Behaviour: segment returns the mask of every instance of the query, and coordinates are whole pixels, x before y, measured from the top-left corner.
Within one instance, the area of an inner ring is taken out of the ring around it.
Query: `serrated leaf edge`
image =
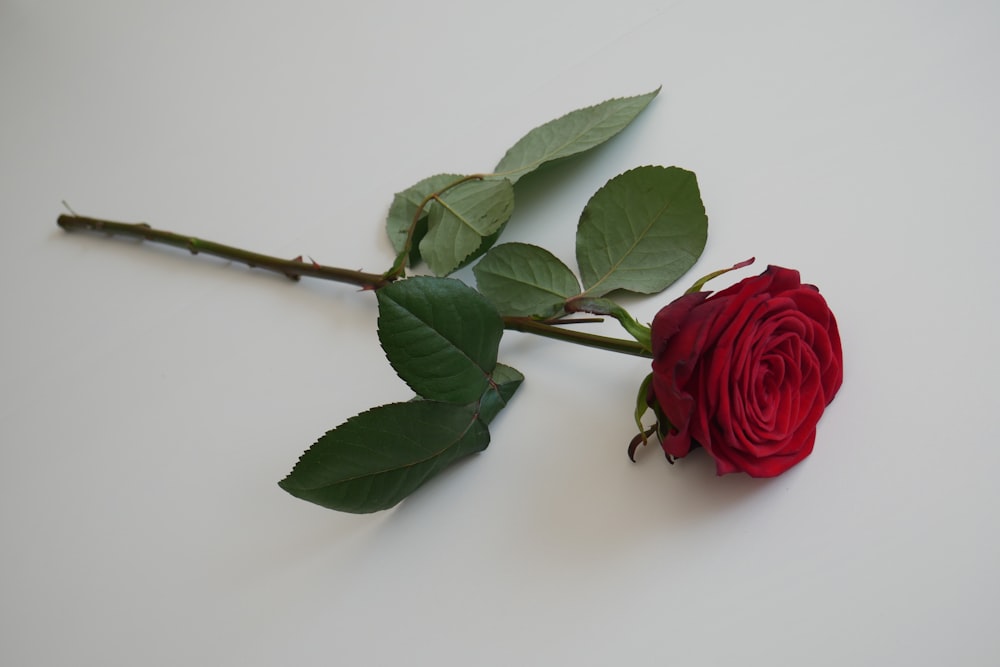
[[[471,419],[465,429],[445,447],[424,458],[392,468],[383,469],[350,477],[340,478],[331,484],[316,486],[293,486],[293,488],[305,491],[320,489],[337,484],[341,484],[355,481],[413,467],[438,458],[446,451],[464,438],[475,422],[479,420],[479,405],[481,401],[477,401],[475,409],[470,410]],[[306,450],[301,454],[292,470],[278,483],[281,488],[288,490],[288,480],[292,477],[304,458],[328,435],[350,423],[355,422],[364,416],[382,408],[398,405],[405,405],[409,402],[394,402],[370,408],[349,418],[334,428],[329,430],[321,436]],[[474,404],[460,405],[420,398],[421,401],[443,405],[458,409],[470,406]],[[487,427],[486,432],[489,439],[489,432]]]
[[[653,169],[663,171],[667,171],[672,169],[676,169],[683,172],[696,180],[696,176],[694,172],[677,166],[647,165],[642,165],[625,171],[611,178],[600,188],[592,195],[584,209],[585,213],[591,202],[596,198],[614,182],[625,177],[629,174],[642,170],[648,170]],[[613,290],[594,292],[594,288],[598,286],[605,281],[616,272],[616,268],[628,257],[629,257],[645,236],[645,232],[642,237],[635,241],[612,268],[606,272],[599,280],[589,286],[582,282],[584,289],[582,296],[602,296]],[[647,232],[660,217],[665,210],[669,208],[670,202],[668,201],[661,208],[651,220],[645,231]],[[584,213],[581,213],[581,223],[582,219]],[[581,281],[583,278],[581,267]],[[697,258],[697,254],[691,257]],[[580,264],[578,256],[578,264]]]
[[[531,129],[511,146],[497,164],[502,164],[510,152],[520,144],[522,140],[540,128],[557,123],[571,115],[591,111],[601,106],[632,99],[637,99],[648,96],[649,98],[628,123],[604,140],[607,141],[626,129],[631,123],[659,93],[662,85],[650,92],[632,96],[622,96],[608,99],[592,105],[575,109]],[[572,139],[565,142],[557,149],[548,152],[548,156],[539,159],[522,167],[489,174],[491,178],[500,177],[507,178],[515,184],[520,177],[511,179],[509,175],[521,172],[521,177],[536,170],[543,165],[558,158],[552,156],[557,155],[561,149],[577,140],[601,121],[607,118],[610,113],[596,119],[583,130],[575,135]],[[570,157],[597,147],[597,145],[560,156],[559,158]]]

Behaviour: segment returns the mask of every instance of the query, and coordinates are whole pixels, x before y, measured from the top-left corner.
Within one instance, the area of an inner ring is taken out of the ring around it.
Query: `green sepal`
[[[607,315],[615,318],[630,335],[648,351],[652,352],[651,339],[651,330],[649,326],[644,325],[639,322],[619,304],[609,299],[583,296],[577,296],[566,301],[564,307],[567,312],[585,312],[600,315]]]
[[[638,426],[640,433],[644,432],[645,428],[642,422],[642,418],[649,409],[648,396],[653,377],[653,373],[649,373],[643,380],[639,388],[636,400],[636,404],[634,416],[636,425]],[[645,437],[643,437],[643,443],[645,443]]]
[[[715,271],[708,274],[697,280],[684,294],[689,294],[699,292],[708,281],[732,271],[748,266],[754,263],[756,258],[752,257],[747,260],[738,263],[728,268]]]

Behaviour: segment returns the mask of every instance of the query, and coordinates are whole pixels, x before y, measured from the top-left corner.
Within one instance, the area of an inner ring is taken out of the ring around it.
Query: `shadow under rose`
[[[559,498],[532,517],[534,538],[547,544],[549,549],[571,553],[611,554],[616,550],[628,551],[636,545],[666,538],[684,540],[686,535],[711,530],[713,525],[732,521],[732,514],[743,514],[750,505],[755,505],[783,487],[776,479],[755,479],[745,475],[716,476],[714,462],[703,452],[696,452],[672,465],[666,463],[654,442],[635,464],[627,460],[622,451],[623,464],[591,471],[591,479],[583,483],[579,477],[565,481],[556,489],[551,489],[553,498]],[[585,486],[601,490],[582,501],[571,499],[574,490]]]
[[[716,474],[714,461],[704,450],[696,449],[685,458],[674,461],[673,465],[666,464],[666,470],[655,470],[657,478],[648,490],[651,495],[659,496],[664,506],[672,509],[683,509],[685,518],[695,521],[726,511],[737,505],[743,505],[754,497],[765,493],[776,486],[777,478],[754,478],[742,473],[720,476]],[[645,460],[651,458],[665,459],[660,451],[647,451],[636,464],[653,468],[657,462]],[[648,449],[659,448],[651,442]]]
[[[706,453],[699,450],[669,466],[655,442],[632,463],[623,451],[592,458],[584,457],[553,468],[535,466],[513,488],[509,484],[509,472],[503,465],[489,465],[485,458],[494,458],[490,449],[450,466],[393,509],[378,528],[376,542],[405,543],[407,535],[419,525],[426,529],[426,516],[447,517],[452,527],[437,521],[438,539],[449,540],[460,532],[463,539],[503,544],[508,558],[534,561],[544,554],[543,562],[586,561],[596,559],[615,559],[655,540],[682,543],[695,534],[711,531],[732,523],[778,492],[784,494],[797,471],[791,470],[779,478],[756,479],[743,474],[716,476],[714,463]]]

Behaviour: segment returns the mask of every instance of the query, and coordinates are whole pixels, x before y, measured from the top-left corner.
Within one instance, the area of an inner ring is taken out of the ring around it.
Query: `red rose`
[[[818,420],[842,383],[842,349],[836,321],[816,286],[801,284],[798,271],[770,266],[760,276],[750,277],[718,293],[698,292],[682,296],[659,311],[652,324],[652,380],[649,399],[655,400],[661,418],[660,431],[662,447],[669,457],[683,457],[695,446],[700,445],[715,459],[718,475],[742,471],[756,477],[775,477],[803,459],[812,451]]]

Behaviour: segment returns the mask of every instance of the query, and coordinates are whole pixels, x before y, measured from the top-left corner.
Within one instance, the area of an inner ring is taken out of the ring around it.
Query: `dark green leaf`
[[[419,206],[427,196],[439,191],[465,177],[460,175],[450,174],[439,174],[422,180],[407,189],[395,194],[387,216],[386,226],[387,234],[397,254],[403,251],[409,230]],[[419,219],[418,233],[414,237],[410,260],[410,264],[415,264],[419,259],[418,243],[426,232],[428,210],[425,206]]]
[[[503,322],[496,310],[480,293],[457,280],[431,277],[416,277],[396,282],[377,291],[379,309],[378,336],[387,357],[399,376],[422,398],[461,404],[476,402],[485,390],[496,363],[498,346],[503,332]]]
[[[694,173],[675,167],[666,168],[650,166],[631,170],[612,179],[591,198],[582,214],[577,231],[577,258],[586,295],[600,296],[619,289],[648,294],[659,292],[674,282],[693,265],[703,250],[707,239],[707,219]]]
[[[510,148],[495,168],[495,174],[514,182],[547,162],[584,152],[603,143],[621,131],[641,112],[658,93],[659,89],[647,94],[631,97],[610,99],[597,105],[573,111],[532,130]]]
[[[475,406],[462,406],[431,401],[412,401],[381,406],[356,416],[322,436],[300,459],[289,475],[279,483],[280,488],[295,496],[331,509],[356,513],[368,513],[393,507],[425,482],[457,459],[484,450],[489,443],[489,433],[485,424],[476,417]]]
[[[458,268],[483,246],[484,239],[497,233],[510,218],[514,204],[514,195],[512,183],[505,179],[495,180],[468,181],[446,191],[436,198],[428,212],[428,231],[419,244],[420,253],[432,271],[439,276],[447,275]]]
[[[481,399],[480,404],[479,418],[485,423],[489,424],[494,418],[507,404],[524,380],[524,376],[514,368],[501,364],[497,364],[492,374],[492,383],[488,386]]]
[[[567,298],[577,295],[580,291],[579,281],[567,266],[545,249],[525,243],[507,243],[494,248],[473,268],[478,288],[497,308],[503,315],[549,317],[559,312]]]

